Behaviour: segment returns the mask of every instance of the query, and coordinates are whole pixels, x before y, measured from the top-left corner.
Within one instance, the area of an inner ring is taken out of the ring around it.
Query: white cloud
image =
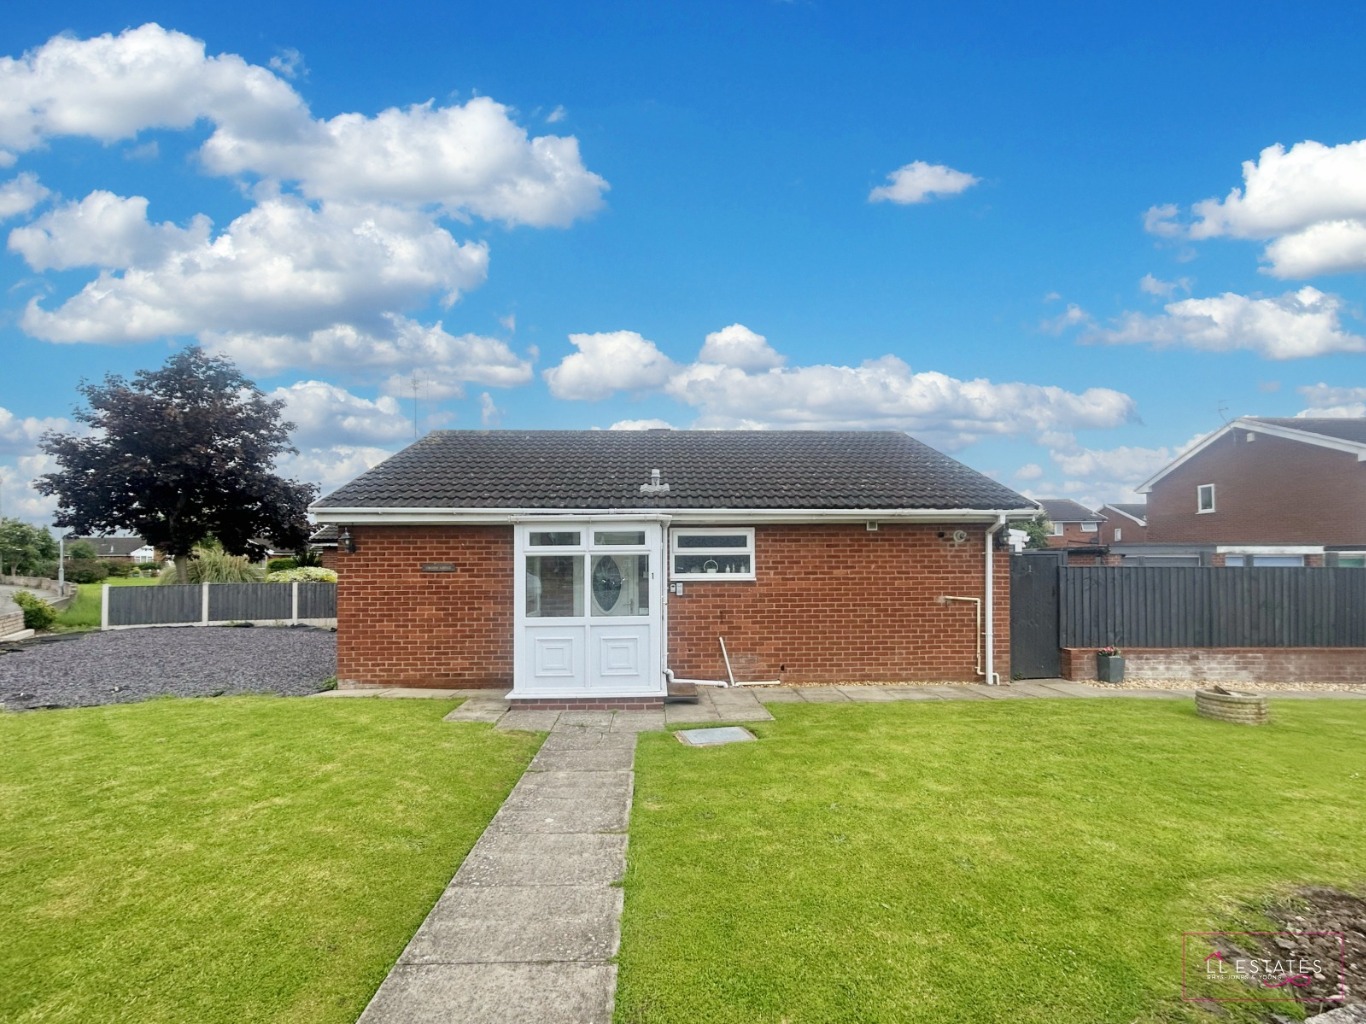
[[[1331,386],[1323,383],[1301,387],[1297,389],[1304,398],[1307,408],[1295,414],[1299,417],[1345,417],[1349,418],[1366,417],[1366,387]]]
[[[278,388],[268,397],[284,401],[283,419],[296,424],[291,436],[295,445],[301,449],[342,445],[360,447],[396,444],[410,437],[413,424],[394,397],[383,396],[373,401],[358,396],[337,385],[315,380],[309,380]]]
[[[1054,317],[1047,318],[1040,323],[1040,329],[1046,333],[1057,335],[1069,329],[1083,325],[1089,325],[1093,323],[1093,317],[1081,307],[1074,303],[1069,303],[1064,312]]]
[[[483,392],[480,396],[480,416],[481,424],[484,428],[491,429],[499,426],[503,413],[489,392]]]
[[[1133,487],[1158,471],[1175,457],[1175,453],[1167,447],[1149,448],[1134,446],[1122,446],[1111,449],[1098,449],[1076,448],[1050,452],[1050,458],[1067,476],[1084,478],[1089,482],[1122,483]]]
[[[614,422],[608,429],[615,431],[634,431],[660,429],[674,429],[670,422],[660,419],[627,419]]]
[[[12,179],[0,185],[0,220],[4,220],[30,211],[51,193],[40,183],[36,175],[30,172],[23,172]]]
[[[145,212],[145,204],[106,195],[105,199],[86,198],[107,215],[91,220],[76,214],[46,216],[34,234],[11,233],[11,243],[23,253],[31,252],[38,265],[60,266],[122,251],[147,263],[130,262],[122,275],[105,270],[82,291],[51,312],[32,299],[21,321],[26,332],[49,341],[118,343],[205,332],[276,332],[300,335],[339,323],[376,322],[377,311],[417,304],[436,291],[452,303],[460,293],[481,284],[487,273],[488,251],[483,243],[461,243],[420,213],[389,206],[310,205],[287,195],[266,199],[211,240],[196,227],[184,232],[162,225],[156,228],[130,215]]]
[[[59,470],[55,460],[45,453],[31,451],[14,459],[11,464],[0,464],[0,484],[3,488],[4,498],[3,514],[7,518],[16,518],[41,526],[48,525],[56,509],[57,501],[55,497],[44,496],[32,487],[34,482],[39,476]]]
[[[365,446],[335,445],[335,446],[304,449],[297,455],[287,455],[276,461],[276,472],[285,478],[317,484],[323,497],[387,459],[393,452],[379,447]]]
[[[1219,352],[1247,350],[1272,359],[1304,358],[1338,352],[1366,352],[1366,339],[1343,329],[1339,316],[1346,305],[1341,298],[1307,287],[1273,298],[1256,298],[1232,293],[1206,298],[1191,298],[1167,304],[1162,315],[1149,315],[1133,312],[1124,313],[1111,327],[1089,330],[1083,340],[1115,344],[1149,344],[1156,348],[1179,347]]]
[[[449,213],[540,226],[564,226],[600,207],[607,182],[583,166],[575,137],[531,136],[510,119],[508,108],[486,97],[476,97],[464,105],[439,107],[430,102],[369,116],[350,112],[326,120],[313,118],[301,97],[277,74],[230,54],[208,58],[202,41],[152,24],[84,40],[60,36],[18,59],[0,58],[0,149],[11,164],[14,154],[36,148],[51,136],[89,136],[106,142],[133,137],[144,128],[186,129],[203,117],[216,127],[200,151],[201,163],[212,172],[232,175],[248,173],[297,184],[313,199],[439,205]],[[297,67],[282,58],[279,69]]]
[[[653,342],[632,331],[569,335],[569,339],[578,351],[564,358],[557,366],[547,369],[543,374],[553,395],[559,399],[597,400],[619,391],[642,391],[661,388],[675,371],[676,365],[663,354]]]
[[[1175,204],[1164,204],[1151,207],[1143,214],[1143,225],[1145,231],[1158,237],[1167,238],[1179,238],[1185,234],[1185,229],[1177,220],[1179,209]]]
[[[210,220],[199,215],[184,230],[171,223],[151,224],[147,219],[148,200],[140,196],[124,198],[99,189],[77,202],[70,202],[52,210],[25,226],[14,229],[9,236],[8,249],[21,255],[34,271],[90,266],[107,268],[148,267],[166,260],[169,256],[206,247],[209,242]]]
[[[770,346],[764,336],[758,334],[741,324],[736,323],[707,335],[699,357],[700,362],[724,365],[746,370],[765,370],[782,366],[786,360]]]
[[[558,123],[566,119],[567,115],[566,108],[562,105],[558,105],[552,109],[545,119],[547,123]]]
[[[921,161],[914,161],[888,174],[888,184],[872,189],[868,197],[869,202],[888,201],[899,204],[917,204],[958,194],[978,183],[980,179],[970,174],[943,165],[931,164]]]
[[[1307,278],[1315,275],[1366,270],[1366,220],[1339,219],[1317,223],[1297,232],[1275,239],[1265,247],[1263,254],[1272,275],[1279,278]]]
[[[0,406],[0,453],[9,454],[32,452],[43,434],[49,431],[69,431],[72,425],[68,420],[58,417],[20,417]]]
[[[1044,474],[1042,467],[1035,463],[1027,463],[1019,468],[1014,474],[1015,478],[1024,481],[1040,479]]]
[[[383,389],[390,394],[402,395],[411,391],[411,373],[419,372],[425,397],[441,398],[461,395],[467,382],[508,388],[528,383],[533,375],[530,361],[517,355],[502,340],[471,334],[452,336],[439,323],[430,327],[396,315],[386,315],[373,333],[344,323],[299,335],[278,335],[252,332],[208,333],[203,336],[206,349],[227,356],[251,373],[270,374],[292,367],[301,367],[338,374],[374,377],[374,371],[391,371]]]
[[[307,66],[301,53],[296,48],[285,48],[269,59],[268,65],[271,69],[289,79],[294,79],[307,74]]]
[[[1191,292],[1192,280],[1188,277],[1184,277],[1171,281],[1162,280],[1149,273],[1140,279],[1139,286],[1140,290],[1147,294],[1163,298],[1171,298],[1178,290],[1187,294]]]

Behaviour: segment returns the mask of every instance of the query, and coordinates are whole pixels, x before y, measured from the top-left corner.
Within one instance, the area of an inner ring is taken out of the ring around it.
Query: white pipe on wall
[[[994,668],[994,540],[997,533],[1006,526],[1006,516],[1000,515],[993,526],[986,531],[985,540],[985,601],[986,605],[984,637],[985,655],[984,681],[990,685],[999,685],[1000,679]]]
[[[982,661],[982,646],[983,632],[982,609],[982,599],[974,597],[950,596],[945,595],[940,600],[945,602],[956,601],[974,604],[976,611],[976,620],[974,633],[975,637],[975,661],[974,670],[976,675],[985,677]]]

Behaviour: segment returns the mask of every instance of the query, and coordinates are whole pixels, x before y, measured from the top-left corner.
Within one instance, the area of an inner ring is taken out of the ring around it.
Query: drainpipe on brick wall
[[[985,610],[984,641],[985,648],[984,667],[984,682],[990,685],[1000,685],[999,677],[994,669],[994,541],[997,533],[1006,526],[1005,516],[997,516],[996,524],[987,529],[985,536]]]

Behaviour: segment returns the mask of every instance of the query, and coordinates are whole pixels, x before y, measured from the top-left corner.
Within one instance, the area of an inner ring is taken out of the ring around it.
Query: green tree
[[[0,519],[0,564],[5,572],[18,575],[39,575],[58,558],[57,542],[46,529],[33,526],[18,519]]]
[[[76,419],[93,429],[85,435],[48,433],[39,447],[54,457],[61,470],[39,478],[36,489],[59,499],[55,524],[88,535],[122,532],[135,534],[173,557],[181,579],[188,578],[188,563],[196,545],[212,534],[227,552],[257,560],[267,553],[260,539],[291,550],[303,547],[309,532],[305,509],[316,493],[314,486],[281,478],[272,471],[277,457],[297,451],[288,440],[293,424],[281,421],[282,401],[269,399],[229,361],[192,347],[173,354],[159,371],[139,371],[131,381],[112,374],[99,384],[83,382],[80,389],[89,407],[75,411]]]
[[[69,561],[93,561],[97,559],[97,552],[93,542],[86,540],[76,540],[66,546],[66,556]]]
[[[1015,522],[1011,524],[1013,528],[1023,531],[1027,534],[1026,549],[1045,549],[1049,547],[1048,539],[1051,535],[1052,525],[1042,512],[1033,519]]]

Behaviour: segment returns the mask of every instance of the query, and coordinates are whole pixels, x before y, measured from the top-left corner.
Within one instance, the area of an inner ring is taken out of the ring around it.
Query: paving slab
[[[775,703],[804,703],[803,698],[791,687],[772,687],[755,690],[757,700],[764,704]]]
[[[553,729],[542,745],[541,750],[585,750],[618,748],[633,749],[636,742],[636,734],[632,732],[605,732],[601,730],[576,728]]]
[[[922,688],[927,692],[931,693],[945,700],[971,701],[988,699],[985,695],[965,686],[941,685],[933,685]]]
[[[483,888],[452,886],[446,890],[403,954],[403,964],[607,961],[617,954],[619,943],[619,922],[623,901],[623,889],[609,886],[506,886]]]
[[[497,723],[508,710],[508,702],[500,701],[496,702],[490,701],[467,700],[464,704],[444,716],[444,721],[463,722]]]
[[[554,727],[562,712],[547,710],[525,710],[513,708],[505,713],[497,723],[496,728],[500,730],[541,731],[549,731]]]
[[[544,745],[531,763],[528,770],[534,772],[579,772],[630,771],[633,764],[634,746],[598,747],[591,749],[547,749]]]
[[[609,729],[612,723],[614,712],[610,710],[598,710],[576,711],[561,711],[559,721],[564,725],[602,728]]]
[[[849,697],[836,687],[797,687],[796,691],[805,702],[816,703],[832,703],[849,701]]]
[[[620,712],[614,716],[611,731],[617,733],[636,733],[650,731],[662,731],[665,726],[665,711],[642,711]]]
[[[467,857],[455,877],[454,884],[478,886],[536,885],[551,886],[599,884],[610,885],[620,881],[624,875],[626,840],[625,834],[545,834],[486,832]]]
[[[849,700],[859,703],[874,703],[891,702],[899,700],[899,695],[885,687],[875,686],[844,686],[836,688],[847,696]]]
[[[700,704],[666,704],[664,713],[666,726],[672,726],[678,724],[685,724],[715,722],[720,720],[720,715],[713,705],[705,705]]]
[[[437,964],[396,966],[360,1018],[358,1024],[572,1024],[611,1024],[617,968],[609,963],[502,963],[498,964]]]
[[[557,799],[533,798],[506,802],[491,821],[485,834],[501,832],[537,834],[625,833],[629,820],[629,808],[620,800],[600,795],[592,797]]]
[[[629,803],[632,791],[633,775],[630,771],[610,770],[593,772],[549,770],[525,773],[508,798],[508,802],[522,802],[533,797],[554,799],[602,796]]]

